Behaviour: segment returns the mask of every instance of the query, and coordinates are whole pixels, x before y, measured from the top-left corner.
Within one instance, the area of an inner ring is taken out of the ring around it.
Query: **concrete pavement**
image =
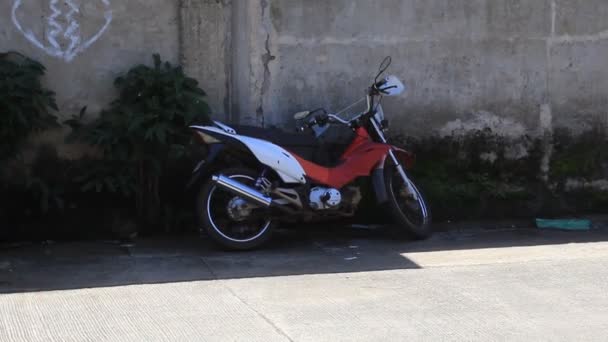
[[[227,253],[215,251],[204,241],[194,239],[142,241],[132,248],[103,243],[70,243],[28,246],[0,251],[0,341],[321,341],[360,340],[364,341],[445,340],[555,340],[604,341],[608,330],[608,232],[603,230],[586,233],[539,232],[534,230],[474,230],[439,234],[429,241],[417,242],[394,241],[374,231],[342,230],[331,234],[299,232],[281,236],[265,250],[248,253]]]

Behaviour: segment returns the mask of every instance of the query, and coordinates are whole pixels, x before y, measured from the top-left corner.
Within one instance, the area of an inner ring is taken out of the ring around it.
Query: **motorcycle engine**
[[[311,189],[309,196],[309,203],[311,208],[317,210],[324,210],[337,208],[340,204],[342,200],[341,194],[339,190],[333,188],[315,187]]]

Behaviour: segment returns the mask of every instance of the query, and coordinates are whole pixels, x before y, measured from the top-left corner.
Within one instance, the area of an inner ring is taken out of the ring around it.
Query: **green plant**
[[[56,118],[51,110],[58,110],[53,92],[48,90],[42,86],[41,79],[45,73],[45,67],[38,62],[16,52],[0,53],[0,106],[1,110],[0,119],[0,160],[4,160],[13,157],[17,152],[20,146],[32,132],[43,129],[56,124]]]
[[[38,203],[38,208],[32,207],[31,211],[44,216],[53,212],[63,212],[65,208],[65,197],[67,188],[71,185],[72,180],[69,176],[73,167],[73,163],[69,161],[60,159],[55,147],[47,144],[42,144],[38,149],[35,157],[31,164],[26,167],[30,170],[23,171],[23,186],[33,203]]]
[[[118,98],[92,122],[86,125],[82,121],[85,109],[77,116],[67,122],[74,130],[70,138],[85,142],[98,147],[103,154],[104,165],[92,170],[81,178],[82,190],[120,192],[126,195],[135,195],[135,202],[140,222],[149,225],[157,225],[162,212],[161,193],[159,186],[159,180],[168,162],[184,156],[185,146],[191,138],[187,126],[194,123],[209,124],[209,108],[204,100],[205,92],[198,87],[198,81],[186,76],[181,68],[162,62],[159,55],[153,55],[154,67],[139,65],[128,71],[126,75],[117,78],[114,83],[119,92]]]
[[[599,123],[593,126],[593,128],[581,134],[577,135],[566,129],[560,129],[555,131],[554,138],[555,142],[554,151],[551,160],[551,175],[552,179],[558,182],[564,182],[569,178],[583,178],[588,180],[601,179],[608,176],[608,166],[606,162],[608,159],[608,136],[603,124]]]
[[[9,173],[8,161],[16,157],[21,146],[31,133],[57,125],[56,117],[53,112],[58,109],[56,103],[54,93],[42,86],[41,80],[45,73],[45,67],[36,61],[16,52],[0,53],[0,110],[0,160],[3,171],[0,181],[2,190],[7,191],[9,187],[14,190],[18,189],[23,195],[31,197],[39,203],[39,209],[41,213],[47,213],[50,206],[62,207],[61,189],[55,189],[42,179],[28,174],[24,165],[12,165]],[[22,171],[20,177],[15,177],[18,170]]]
[[[26,188],[39,203],[39,209],[42,214],[47,214],[52,207],[53,207],[63,212],[65,206],[63,197],[64,193],[64,189],[60,186],[52,185],[43,179],[39,178],[30,178],[26,184]]]

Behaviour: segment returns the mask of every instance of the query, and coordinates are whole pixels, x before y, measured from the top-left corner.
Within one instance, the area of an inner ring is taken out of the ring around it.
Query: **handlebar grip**
[[[301,126],[297,126],[296,128],[296,132],[302,132],[308,129],[306,128],[311,129],[316,125],[320,127],[326,126],[330,121],[330,116],[326,114],[321,114],[316,116],[311,120],[302,124]]]
[[[319,123],[317,119],[316,117],[315,119],[311,120],[303,125],[309,129],[312,129],[313,126],[318,125],[319,125]]]
[[[324,126],[328,123],[329,119],[329,116],[324,114],[320,115],[318,115],[315,119],[316,124],[317,124],[320,126]]]

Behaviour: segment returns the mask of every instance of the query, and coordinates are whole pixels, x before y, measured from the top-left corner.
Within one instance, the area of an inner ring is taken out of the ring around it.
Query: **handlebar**
[[[301,126],[297,127],[297,131],[304,131],[306,127],[311,128],[316,125],[322,127],[330,123],[338,123],[346,125],[352,128],[358,126],[360,121],[371,118],[376,114],[377,105],[374,107],[374,101],[376,96],[391,95],[390,89],[399,88],[399,86],[395,85],[384,87],[389,81],[390,77],[378,81],[378,79],[388,68],[392,61],[391,57],[389,56],[384,59],[380,65],[378,73],[374,79],[373,85],[369,87],[366,96],[367,108],[364,112],[349,120],[345,120],[339,117],[338,115],[360,103],[364,99],[361,99],[346,108],[335,114],[329,114],[324,109],[320,109],[310,112],[303,112],[297,113],[294,117],[297,121],[304,120],[317,111],[322,111],[323,115],[318,115]]]
[[[369,92],[369,96],[377,96],[389,94],[388,90],[393,89],[398,87],[395,85],[383,88],[382,87],[388,82],[385,80],[381,80],[373,85],[370,89]]]
[[[313,126],[317,125],[321,127],[331,123],[337,123],[352,127],[358,125],[358,123],[362,118],[371,117],[376,113],[373,111],[374,97],[377,96],[381,96],[385,89],[381,90],[376,88],[387,82],[383,80],[378,82],[369,88],[369,92],[366,96],[367,107],[365,111],[361,113],[349,120],[343,119],[336,114],[327,113],[324,109],[318,109],[309,113],[308,116],[316,112],[324,112],[321,114],[317,115],[311,120],[296,128],[297,131],[302,132],[307,129],[312,129]],[[363,100],[362,98],[361,100],[355,103],[355,104]]]
[[[378,90],[379,90],[379,88],[383,86],[387,82],[386,79],[383,79],[379,81],[374,84],[373,87],[374,88]]]
[[[353,120],[345,120],[341,118],[340,117],[333,114],[330,114],[328,115],[329,119],[333,120],[336,122],[340,123],[351,126]]]
[[[303,131],[307,128],[311,129],[313,126],[318,125],[320,128],[328,124],[336,123],[343,124],[350,127],[356,120],[359,116],[352,120],[345,120],[334,114],[323,114],[315,116],[315,118],[309,121],[303,125],[297,128],[298,131]]]

